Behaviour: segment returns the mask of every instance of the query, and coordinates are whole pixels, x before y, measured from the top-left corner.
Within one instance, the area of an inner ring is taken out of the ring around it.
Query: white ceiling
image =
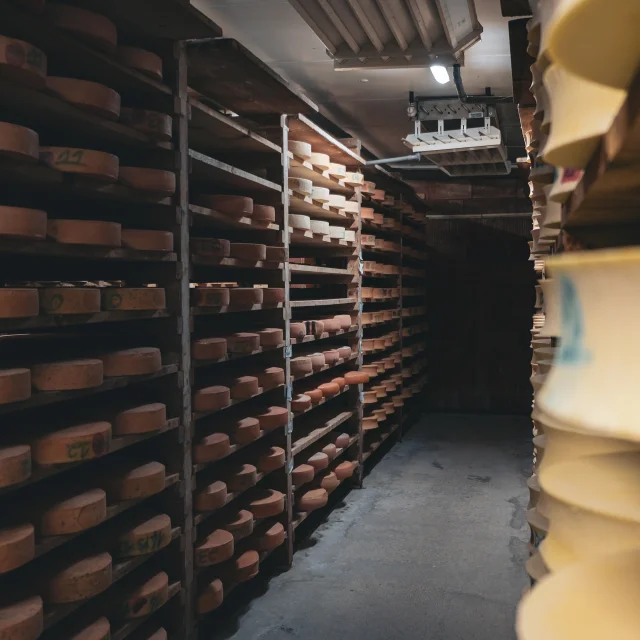
[[[335,71],[323,44],[287,0],[192,0],[193,4],[205,13],[223,29],[224,36],[237,39],[287,80],[299,85],[320,108],[323,113],[355,137],[360,138],[365,146],[379,157],[402,155],[409,152],[400,139],[412,131],[412,124],[406,116],[409,90],[424,96],[455,96],[455,88],[452,81],[445,85],[437,84],[428,69],[406,69]],[[483,28],[482,40],[466,52],[462,76],[466,93],[484,93],[485,86],[490,86],[494,95],[512,96],[511,73],[507,19],[502,17],[498,0],[475,0],[478,19]]]

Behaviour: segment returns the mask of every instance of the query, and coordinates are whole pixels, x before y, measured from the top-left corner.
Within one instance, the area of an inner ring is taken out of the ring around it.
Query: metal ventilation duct
[[[324,43],[330,56],[334,59],[334,69],[340,70],[391,68],[402,68],[428,65],[436,59],[444,65],[450,65],[461,58],[463,51],[481,39],[482,28],[477,19],[473,0],[288,0]]]

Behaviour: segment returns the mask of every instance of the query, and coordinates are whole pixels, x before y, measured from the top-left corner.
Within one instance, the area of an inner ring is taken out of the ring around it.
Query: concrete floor
[[[516,637],[513,630],[515,606],[526,583],[525,569],[527,533],[525,514],[528,498],[525,483],[531,464],[530,419],[499,416],[440,415],[424,417],[377,465],[366,478],[364,490],[352,491],[295,555],[293,569],[269,580],[262,596],[253,600],[214,637],[237,640],[480,640],[510,640]]]

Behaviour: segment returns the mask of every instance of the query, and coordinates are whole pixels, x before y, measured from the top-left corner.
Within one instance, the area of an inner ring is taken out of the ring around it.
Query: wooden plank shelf
[[[325,426],[313,429],[308,435],[294,442],[292,449],[292,455],[294,457],[316,442],[317,442],[330,433],[339,426],[349,420],[353,415],[353,411],[345,411],[328,421]],[[295,433],[295,426],[294,428],[294,435]]]
[[[344,385],[346,386],[335,395],[329,398],[324,397],[319,401],[304,411],[296,413],[293,413],[293,419],[295,425],[295,419],[299,417],[307,414],[313,411],[317,408],[322,406],[345,393],[349,391],[351,385]],[[304,394],[304,390],[300,393]]]
[[[348,445],[343,448],[339,448],[336,450],[336,454],[331,460],[329,470],[331,469],[331,465],[342,456],[353,446],[358,443],[359,438],[360,437],[356,435],[351,438]],[[301,485],[293,485],[293,491],[295,492],[310,483],[306,483]],[[357,460],[354,464],[357,465]]]
[[[254,262],[241,260],[233,258],[217,258],[211,257],[205,254],[191,254],[191,264],[216,268],[241,269],[254,269],[276,271],[283,269],[283,263],[274,262],[258,261]]]
[[[372,444],[367,451],[364,452],[363,457],[363,462],[365,462],[372,456],[375,451],[379,449],[386,440],[398,430],[399,426],[400,425],[394,424],[389,431],[382,434],[380,440]]]
[[[328,171],[324,171],[317,169],[307,160],[288,152],[289,164],[289,176],[311,180],[314,186],[328,188],[331,192],[349,197],[353,196],[355,192],[354,187],[347,184],[342,180],[330,175]]]
[[[339,240],[332,239],[328,236],[321,236],[310,231],[305,231],[289,228],[289,241],[291,246],[310,246],[330,250],[331,255],[341,252],[348,252],[353,250],[355,243],[343,239]]]
[[[300,214],[307,215],[314,219],[323,220],[336,223],[336,226],[346,226],[350,227],[354,221],[353,214],[348,213],[344,210],[313,199],[309,196],[303,196],[289,190],[289,205],[290,211]]]
[[[218,410],[209,412],[193,412],[193,420],[195,421],[206,417],[211,416],[226,410],[230,408],[249,401],[260,396],[271,392],[277,389],[286,386],[282,384],[267,390],[260,387],[257,393],[250,397],[245,399],[237,400],[232,399],[229,405]]]
[[[291,308],[316,307],[327,306],[342,305],[353,304],[353,305],[357,304],[357,300],[352,298],[334,298],[330,299],[310,300],[291,300]]]
[[[193,221],[196,226],[209,227],[209,226],[222,229],[247,231],[252,232],[277,231],[280,229],[279,225],[272,223],[265,223],[246,217],[235,219],[211,209],[190,204],[189,209],[190,214]]]
[[[250,308],[232,307],[227,306],[217,307],[191,307],[191,316],[208,316],[226,313],[233,313],[248,312],[263,311],[283,308],[282,302],[275,305],[270,305],[258,304],[254,305]]]
[[[292,338],[291,341],[292,345],[305,344],[321,340],[324,340],[351,334],[357,331],[358,327],[356,325],[352,325],[349,329],[345,330],[341,329],[335,332],[325,332],[318,336],[307,335],[302,338]]]
[[[291,382],[294,383],[311,377],[327,371],[341,366],[349,362],[353,361],[357,359],[357,354],[353,354],[350,358],[342,359],[337,360],[333,365],[325,365],[320,369],[313,371],[309,373],[297,376],[291,375]]]
[[[321,276],[337,276],[341,279],[346,278],[353,279],[357,278],[357,274],[353,273],[347,269],[334,268],[312,265],[306,265],[294,263],[289,263],[289,269],[291,273],[312,276],[316,275]]]

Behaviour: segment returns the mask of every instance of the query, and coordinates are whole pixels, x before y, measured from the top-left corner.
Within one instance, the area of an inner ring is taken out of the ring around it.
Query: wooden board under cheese
[[[24,524],[5,526],[0,530],[0,574],[6,573],[16,568],[25,564],[34,558],[35,554],[35,531],[33,525],[29,523],[22,523]],[[2,637],[1,626],[0,622],[0,638]]]
[[[159,572],[141,584],[130,592],[121,606],[120,615],[127,619],[132,619],[146,617],[161,607],[167,602],[169,593],[168,588],[168,575],[164,572]]]
[[[142,434],[160,430],[166,425],[167,419],[167,412],[166,405],[162,403],[150,403],[121,411],[115,417],[113,425],[113,434],[120,436]]]
[[[195,563],[197,567],[204,567],[218,564],[232,557],[234,550],[234,538],[231,532],[223,529],[216,529],[202,541],[195,546]]]
[[[113,310],[126,311],[152,311],[161,310],[166,308],[166,297],[164,288],[154,287],[108,287],[100,290],[102,301],[102,309],[109,311]]]
[[[41,161],[56,170],[66,173],[79,174],[104,182],[116,182],[119,174],[119,160],[117,156],[100,151],[71,147],[63,147],[41,146],[39,156]]]
[[[58,243],[69,244],[92,245],[112,247],[120,247],[122,243],[122,230],[120,224],[111,222],[58,219],[49,219],[47,223],[47,235]]]
[[[166,469],[162,463],[154,461],[135,466],[111,475],[106,482],[109,499],[115,501],[139,499],[154,495],[164,490]]]
[[[104,591],[112,584],[112,556],[108,553],[104,552],[86,557],[71,563],[62,569],[57,571],[45,582],[42,595],[47,603],[58,604],[76,602],[88,599]]]
[[[148,251],[171,252],[174,247],[174,237],[172,233],[164,231],[140,229],[122,229],[122,245],[128,248],[137,250]]]
[[[47,58],[43,51],[29,43],[21,40],[0,35],[0,77],[13,82],[39,89],[44,87],[47,69]]]
[[[152,374],[158,371],[162,368],[162,359],[160,350],[153,347],[141,347],[117,351],[100,356],[102,362],[104,367],[104,377],[110,377],[144,375]]]
[[[31,370],[32,386],[39,391],[56,391],[85,389],[99,387],[103,382],[103,362],[99,359],[80,359],[34,365]]]
[[[35,440],[33,444],[33,459],[40,465],[49,465],[75,463],[99,457],[109,452],[111,445],[111,424],[107,422],[95,422],[70,427],[52,432]]]
[[[4,640],[35,640],[41,635],[44,625],[43,606],[43,602],[40,596],[35,596],[21,600],[0,604],[0,637]]]
[[[119,45],[117,51],[117,58],[125,65],[139,71],[144,74],[161,81],[163,80],[163,70],[162,59],[154,53],[147,50],[136,47]]]
[[[80,532],[98,525],[106,519],[106,493],[101,489],[94,488],[66,498],[50,502],[45,507],[38,515],[37,529],[41,536],[66,535]]]
[[[140,521],[133,527],[119,535],[116,542],[114,555],[119,558],[137,556],[152,553],[167,546],[171,541],[171,521],[169,516],[165,514],[161,514],[149,518],[145,518]]]
[[[53,26],[71,33],[78,38],[103,51],[113,54],[117,45],[117,30],[115,24],[102,15],[81,8],[55,3],[47,3],[45,14]]]
[[[39,240],[46,238],[47,226],[47,215],[45,211],[20,207],[0,206],[0,236]]]
[[[121,100],[120,95],[112,89],[99,83],[71,78],[48,76],[46,80],[46,86],[49,91],[63,100],[71,103],[81,109],[110,120],[116,120],[120,117]]]
[[[40,302],[40,308],[44,314],[54,315],[90,314],[99,312],[101,307],[100,300],[101,293],[99,289],[79,287],[74,288],[68,287],[43,287],[38,290]]]
[[[171,116],[156,111],[133,108],[122,107],[120,113],[120,121],[136,130],[148,135],[152,139],[160,141],[169,141],[172,137],[172,128],[173,122]]]

